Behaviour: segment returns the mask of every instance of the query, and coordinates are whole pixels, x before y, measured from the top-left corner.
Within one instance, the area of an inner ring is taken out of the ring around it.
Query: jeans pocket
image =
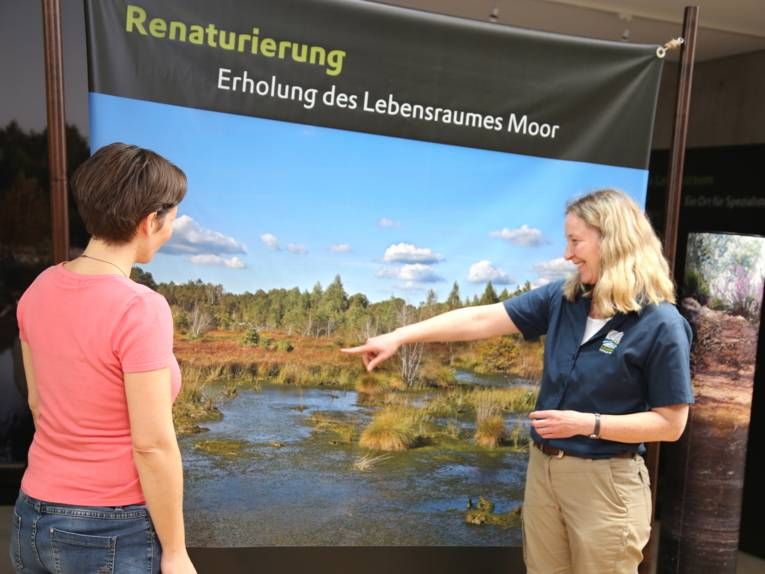
[[[14,508],[12,520],[12,526],[10,538],[10,554],[11,562],[15,570],[18,572],[23,570],[23,563],[21,557],[21,534],[22,520]]]
[[[52,549],[56,574],[70,574],[86,572],[96,574],[113,574],[116,543],[116,537],[80,534],[52,528],[51,535]]]

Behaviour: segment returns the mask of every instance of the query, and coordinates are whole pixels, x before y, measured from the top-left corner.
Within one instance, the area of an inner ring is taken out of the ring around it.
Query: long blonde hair
[[[592,290],[580,282],[578,274],[569,278],[564,286],[564,295],[571,302],[581,293],[591,296],[594,309],[603,317],[640,310],[644,305],[664,302],[675,303],[675,291],[668,264],[662,252],[662,246],[645,214],[626,193],[612,189],[601,189],[568,203],[565,214],[574,214],[601,234],[601,252],[600,275]]]

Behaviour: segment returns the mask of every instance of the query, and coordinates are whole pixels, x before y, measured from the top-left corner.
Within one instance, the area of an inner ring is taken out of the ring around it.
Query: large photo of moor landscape
[[[468,344],[412,345],[369,375],[358,358],[341,354],[340,348],[446,310],[501,301],[571,272],[562,257],[564,204],[574,196],[604,186],[620,187],[644,203],[646,171],[524,156],[209,112],[93,94],[91,100],[93,149],[117,139],[155,149],[179,165],[189,176],[189,192],[179,211],[173,237],[150,264],[134,270],[133,277],[166,296],[175,320],[175,350],[183,371],[183,389],[173,409],[186,471],[185,506],[190,546],[403,545],[507,546],[521,544],[519,517],[528,453],[528,413],[534,408],[542,366],[542,341],[525,341],[515,336]]]

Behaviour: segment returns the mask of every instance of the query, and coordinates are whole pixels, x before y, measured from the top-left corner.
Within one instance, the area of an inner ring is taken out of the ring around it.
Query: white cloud
[[[408,290],[417,290],[424,291],[426,288],[426,284],[412,281],[408,281],[397,285],[398,288]]]
[[[444,280],[439,276],[431,266],[419,263],[407,264],[400,267],[385,268],[381,269],[377,272],[377,276],[398,279],[406,282],[415,283],[432,283]]]
[[[389,228],[400,227],[400,223],[388,218],[383,217],[378,221],[378,225],[381,227]]]
[[[533,265],[534,270],[538,273],[541,279],[546,279],[547,282],[566,278],[573,273],[576,272],[576,266],[570,262],[561,257],[558,258],[537,263]]]
[[[513,229],[504,228],[501,230],[489,232],[490,237],[498,237],[510,241],[512,244],[520,246],[532,246],[541,245],[543,241],[542,231],[536,228],[532,228],[525,224],[520,227]]]
[[[508,284],[513,282],[510,276],[502,269],[494,266],[489,260],[482,260],[471,265],[468,274],[468,281],[474,283],[484,283],[491,281],[495,284]]]
[[[278,244],[278,240],[276,236],[270,233],[265,233],[260,236],[261,241],[272,250],[277,251],[281,250]]]
[[[398,263],[417,263],[430,264],[438,262],[444,259],[442,255],[435,253],[430,248],[421,248],[409,243],[402,242],[397,244],[392,245],[386,249],[383,259],[387,262]]]
[[[231,237],[226,236],[220,232],[205,228],[188,215],[182,215],[173,221],[173,234],[171,238],[163,247],[163,252],[168,253],[197,255],[202,254],[225,254],[246,253],[245,246]]]
[[[330,246],[329,250],[334,253],[347,253],[351,251],[351,244],[343,243],[341,244],[334,244]]]
[[[223,266],[234,269],[242,269],[246,267],[246,264],[238,257],[225,258],[218,255],[208,254],[202,254],[200,255],[195,255],[190,257],[190,260],[193,264],[202,265]]]
[[[542,277],[540,277],[530,282],[530,285],[532,289],[534,289],[550,283],[550,280],[547,279]]]
[[[273,251],[281,251],[282,249],[276,236],[270,233],[265,233],[260,236],[260,241]],[[288,243],[286,247],[287,251],[294,254],[306,254],[307,252],[305,245],[296,243]]]

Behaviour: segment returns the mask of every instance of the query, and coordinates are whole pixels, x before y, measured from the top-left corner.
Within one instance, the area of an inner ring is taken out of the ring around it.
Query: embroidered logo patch
[[[599,351],[608,354],[612,354],[613,352],[618,346],[624,334],[625,333],[613,330],[608,332],[599,349]]]

